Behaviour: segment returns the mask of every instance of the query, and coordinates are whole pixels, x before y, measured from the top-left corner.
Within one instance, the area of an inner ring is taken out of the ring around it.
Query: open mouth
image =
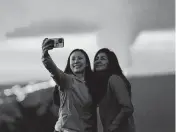
[[[79,64],[74,64],[76,65],[72,65],[74,66],[72,67],[77,69],[81,67],[83,65]]]

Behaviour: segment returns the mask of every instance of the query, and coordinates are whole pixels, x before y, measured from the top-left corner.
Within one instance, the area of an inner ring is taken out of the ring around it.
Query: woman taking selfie
[[[121,69],[116,56],[113,52],[108,49],[104,48],[105,49],[100,49],[96,54],[94,60],[94,70],[96,78],[97,99],[96,98],[98,105],[99,103],[99,112],[100,118],[103,128],[103,132],[134,132],[134,124],[132,115],[133,113],[133,106],[131,100],[131,87],[129,82],[123,74],[122,70]]]
[[[57,132],[95,132],[96,130],[96,107],[93,102],[92,99],[92,80],[92,73],[89,59],[85,51],[84,51],[80,49],[76,49],[71,52],[68,59],[66,67],[64,72],[57,67],[51,58],[48,52],[48,50],[50,50],[54,48],[54,41],[51,39],[46,39],[43,41],[42,48],[42,61],[45,67],[50,73],[54,81],[55,81],[59,88],[60,96],[60,101],[59,118],[57,122],[56,121],[55,130]]]

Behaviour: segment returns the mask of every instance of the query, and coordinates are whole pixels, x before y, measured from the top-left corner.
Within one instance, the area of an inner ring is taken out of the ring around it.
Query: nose
[[[74,63],[78,63],[79,61],[79,59],[77,58],[75,58]]]
[[[94,61],[94,64],[98,64],[102,62],[98,59]]]

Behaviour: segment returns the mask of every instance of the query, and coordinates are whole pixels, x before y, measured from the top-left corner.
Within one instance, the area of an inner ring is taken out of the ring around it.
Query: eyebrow
[[[102,56],[99,58],[107,59],[107,57],[106,56]],[[97,56],[96,59],[100,57],[98,56]]]
[[[106,56],[102,56],[101,58],[106,58],[104,59],[108,58]]]

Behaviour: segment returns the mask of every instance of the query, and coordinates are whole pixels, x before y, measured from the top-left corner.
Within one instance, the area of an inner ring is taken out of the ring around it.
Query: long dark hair
[[[124,81],[127,86],[127,89],[129,93],[130,98],[131,96],[131,85],[130,83],[123,73],[122,69],[121,68],[118,60],[117,57],[113,51],[111,51],[107,48],[103,48],[99,50],[96,54],[94,58],[94,62],[96,58],[99,53],[105,53],[107,55],[109,62],[108,67],[106,71],[103,71],[107,73],[105,77],[106,81],[105,79],[104,84],[101,85],[105,85],[105,87],[103,86],[100,86],[102,87],[98,89],[104,88],[104,92],[106,92],[107,85],[109,77],[113,74],[115,74],[121,77]],[[94,73],[98,72],[95,70],[95,66],[94,68]]]
[[[73,53],[78,51],[82,53],[83,53],[84,57],[85,55],[87,65],[85,69],[85,75],[84,73],[85,77],[84,78],[89,89],[90,94],[92,95],[93,83],[92,76],[93,78],[93,73],[91,67],[90,60],[86,52],[82,49],[74,49],[70,54],[67,61],[66,67],[64,71],[64,73],[69,74],[73,74],[73,73],[70,67],[70,57],[72,54]]]
[[[92,98],[94,97],[93,94],[92,89],[93,91],[93,85],[94,87],[92,77],[93,76],[93,72],[92,72],[89,58],[86,52],[82,49],[74,49],[69,55],[67,62],[66,67],[64,71],[64,73],[69,74],[73,74],[73,73],[70,67],[70,57],[72,54],[73,53],[77,51],[79,51],[84,54],[84,55],[86,59],[87,67],[85,69],[85,77],[84,77],[89,90],[90,95],[91,93]],[[56,105],[60,106],[60,101],[57,100],[60,100],[60,96],[58,96],[58,90],[57,92],[58,87],[56,84],[54,94],[53,98],[54,96],[54,99],[53,99]]]
[[[92,76],[92,72],[90,62],[90,60],[86,52],[82,49],[74,49],[70,54],[68,58],[66,67],[64,71],[64,73],[70,74],[74,74],[73,73],[70,67],[70,57],[72,54],[73,53],[78,51],[82,53],[83,53],[84,57],[85,55],[87,65],[85,69],[85,80],[86,82],[89,81],[90,77]]]
[[[111,73],[112,74],[123,75],[123,73],[118,61],[118,60],[114,52],[109,50],[108,48],[103,48],[99,50],[96,54],[94,60],[95,62],[95,59],[99,53],[105,53],[107,55],[109,62],[107,71]],[[95,72],[95,67],[94,70]]]

